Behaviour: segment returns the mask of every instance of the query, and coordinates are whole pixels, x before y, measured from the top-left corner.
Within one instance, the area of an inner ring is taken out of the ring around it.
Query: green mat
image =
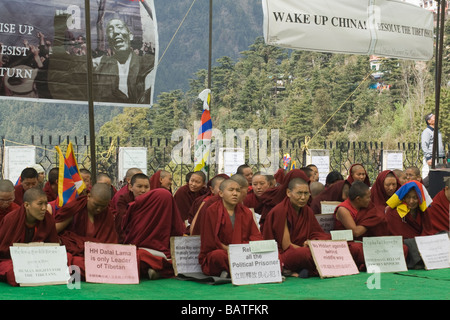
[[[140,284],[134,285],[121,285],[99,284],[81,282],[80,289],[71,289],[64,285],[29,287],[12,287],[5,283],[0,283],[1,299],[6,300],[159,300],[178,300],[187,305],[188,301],[251,300],[283,301],[296,300],[450,300],[450,269],[438,270],[411,270],[406,272],[373,274],[362,272],[356,275],[333,278],[322,279],[314,277],[304,279],[288,277],[283,283],[278,283],[238,286],[230,284],[213,285],[176,279],[142,280]],[[379,276],[379,281],[375,281],[375,276]]]

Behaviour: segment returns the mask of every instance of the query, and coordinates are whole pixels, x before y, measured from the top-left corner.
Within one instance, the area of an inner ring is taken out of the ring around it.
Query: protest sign
[[[450,268],[450,243],[449,236],[445,233],[443,234],[415,237],[415,241],[416,241],[419,252],[425,265],[425,269],[430,270],[435,269]]]
[[[315,216],[319,224],[322,228],[324,232],[329,233],[330,233],[330,231],[334,229],[335,221],[335,219],[334,214],[315,214]]]
[[[170,237],[170,245],[172,261],[174,272],[176,276],[179,274],[185,274],[202,272],[201,267],[199,263],[198,256],[200,252],[200,236],[180,236],[176,237]]]
[[[359,273],[358,269],[349,250],[347,241],[319,240],[309,240],[309,247],[313,256],[317,269],[321,278],[345,276]]]
[[[139,284],[139,279],[137,261],[136,247],[132,245],[109,244],[89,242],[85,242],[85,256],[86,278],[86,282],[120,284]]]
[[[381,272],[394,272],[407,271],[404,251],[403,246],[403,241],[401,236],[384,236],[380,237],[363,237],[363,248],[365,263],[367,267],[372,266],[377,266]]]
[[[253,245],[258,252],[252,252],[251,245],[249,244],[233,244],[229,245],[229,260],[231,277],[233,285],[241,285],[265,283],[280,282],[282,281],[281,274],[281,269],[280,262],[278,258],[278,251],[277,247],[271,246],[266,243],[263,246]],[[266,250],[271,247],[276,249],[273,251],[268,251]]]
[[[26,244],[16,243],[10,247],[10,252],[14,270],[15,280],[20,286],[38,286],[45,285],[66,284],[70,278],[68,266],[66,247],[55,243],[30,243]]]

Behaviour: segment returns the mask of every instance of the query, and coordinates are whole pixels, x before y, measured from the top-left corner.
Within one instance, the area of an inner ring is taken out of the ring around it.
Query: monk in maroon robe
[[[189,211],[194,202],[197,197],[204,195],[207,191],[206,186],[206,177],[204,173],[200,171],[192,172],[188,183],[180,187],[175,193],[174,198],[182,219],[184,221],[188,220]]]
[[[138,168],[131,168],[129,169],[128,169],[124,178],[125,185],[116,192],[111,201],[112,209],[116,209],[117,202],[119,198],[122,194],[128,193],[129,189],[128,190],[128,186],[131,180],[132,176],[138,173],[142,173],[142,170]]]
[[[444,231],[449,233],[449,220],[450,200],[449,202],[450,196],[450,189],[449,187],[450,183],[450,179],[445,182],[446,184],[443,190],[436,194],[430,207],[428,207],[427,211],[430,217],[431,222],[434,233],[438,233]]]
[[[275,206],[283,201],[286,195],[286,191],[288,187],[290,181],[295,178],[301,178],[309,183],[309,177],[305,173],[305,172],[299,169],[293,169],[286,174],[281,185],[267,190],[262,194],[260,198],[262,203],[261,215],[259,223],[261,232],[263,232],[263,227],[265,219],[267,215]]]
[[[66,204],[56,212],[55,216],[56,226],[62,244],[66,246],[67,251],[73,255],[71,263],[80,267],[82,278],[85,274],[84,253],[84,243],[88,241],[100,243],[118,243],[118,236],[115,228],[114,217],[110,205],[111,195],[109,186],[102,183],[98,183],[93,186],[87,195],[80,196],[73,201]]]
[[[239,203],[239,198],[241,190],[241,186],[235,181],[231,179],[227,179],[221,183],[219,195],[222,199],[213,203],[208,209],[204,218],[203,225],[201,232],[201,247],[199,257],[199,262],[202,268],[202,272],[207,275],[214,276],[223,276],[230,273],[227,247],[231,244],[244,244],[250,241],[263,240],[262,236],[257,227],[252,214],[248,208]]]
[[[45,184],[43,189],[44,191],[47,195],[48,202],[55,201],[58,196],[58,186],[59,168],[56,167],[51,169],[48,174],[48,180]]]
[[[150,187],[152,190],[158,188],[165,188],[170,191],[171,191],[171,189],[173,178],[170,172],[163,170],[158,170],[151,176],[150,181]]]
[[[319,224],[313,212],[307,204],[310,194],[308,183],[302,179],[296,178],[290,181],[285,199],[271,210],[266,218],[263,234],[265,240],[274,239],[277,243],[281,261],[285,269],[291,271],[293,276],[318,275],[314,260],[308,245],[308,240],[328,240],[331,238],[329,234],[325,233]]]
[[[186,227],[180,216],[172,195],[166,188],[157,188],[137,197],[135,201],[129,205],[127,212],[122,221],[122,226],[125,244],[132,244],[138,247],[137,254],[140,276],[148,274],[150,279],[155,279],[161,277],[165,278],[172,277],[174,273],[171,260],[170,245],[170,237],[175,236],[181,236],[185,234]]]
[[[25,192],[26,191],[31,188],[38,186],[38,181],[39,175],[37,171],[33,168],[25,168],[21,173],[20,180],[20,184],[16,185],[15,188],[15,198],[14,202],[20,206],[23,202],[23,196]]]
[[[346,180],[351,184],[353,184],[353,182],[358,180],[363,182],[370,187],[371,186],[369,177],[368,176],[367,172],[363,165],[358,163],[352,165],[349,170],[349,175]]]
[[[59,241],[55,226],[55,222],[53,218],[47,211],[47,197],[43,190],[37,188],[33,188],[26,191],[23,199],[24,203],[18,209],[11,212],[5,216],[0,225],[0,280],[5,281],[11,285],[17,286],[13,270],[13,266],[10,254],[9,247],[16,243],[44,242],[49,243],[59,243]]]
[[[4,217],[8,213],[20,208],[20,206],[14,202],[15,195],[15,191],[14,184],[9,180],[0,180],[0,223]]]
[[[371,189],[371,200],[374,205],[378,207],[378,209],[385,213],[385,209],[387,206],[386,201],[401,187],[401,183],[393,171],[389,170],[385,170],[379,173]]]
[[[198,214],[207,201],[212,197],[218,194],[220,185],[222,181],[229,178],[229,176],[225,174],[219,174],[214,177],[208,181],[207,186],[207,192],[203,195],[196,198],[193,203],[189,211],[188,220],[188,227],[187,232],[190,233],[190,230],[194,228],[197,221]]]
[[[346,180],[339,180],[334,183],[330,185],[312,200],[310,206],[315,214],[322,214],[321,201],[334,201],[343,202],[348,196],[348,191],[350,187],[350,183]]]
[[[270,188],[270,182],[268,176],[258,172],[253,175],[252,180],[252,189],[248,192],[246,197],[244,200],[243,204],[249,208],[253,208],[255,212],[259,214],[262,209],[262,202],[260,198],[264,193],[264,192]]]

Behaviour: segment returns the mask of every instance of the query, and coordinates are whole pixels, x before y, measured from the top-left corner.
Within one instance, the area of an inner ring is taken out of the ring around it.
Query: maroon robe
[[[430,207],[428,207],[427,211],[430,217],[433,230],[434,234],[442,231],[449,232],[449,215],[450,203],[445,194],[445,189],[439,192],[433,199],[433,201]]]
[[[207,188],[202,188],[200,191],[194,192],[191,191],[188,184],[185,184],[176,191],[174,197],[175,202],[179,211],[181,217],[183,221],[188,220],[189,211],[194,202],[196,198],[203,195],[207,192]]]
[[[22,205],[23,201],[23,196],[25,192],[23,185],[20,184],[15,186],[15,198],[14,202],[19,205]]]
[[[260,199],[262,203],[261,211],[260,225],[260,229],[262,233],[265,219],[268,213],[278,204],[283,201],[286,196],[286,191],[288,187],[290,181],[295,178],[300,178],[304,180],[309,183],[309,177],[305,173],[305,172],[299,169],[293,169],[286,174],[281,185],[267,190],[261,195]]]
[[[135,199],[134,194],[130,191],[122,194],[119,198],[116,204],[115,215],[115,225],[116,231],[118,235],[118,242],[121,243],[123,242],[122,221],[124,216],[125,216],[128,209],[129,204],[135,201]]]
[[[8,282],[10,285],[17,286],[14,275],[12,261],[10,255],[9,247],[16,243],[42,242],[51,243],[59,243],[59,241],[55,226],[55,222],[52,216],[47,211],[44,220],[36,222],[35,226],[31,227],[26,225],[26,212],[23,205],[18,209],[14,210],[5,216],[0,225],[0,280]]]
[[[170,246],[170,237],[175,236],[182,236],[185,232],[186,227],[181,218],[172,195],[167,189],[161,188],[157,188],[137,197],[135,201],[130,204],[126,213],[122,221],[122,227],[125,244],[133,244],[137,246],[138,263],[140,267],[140,273],[142,274],[147,272],[149,268],[159,272],[162,277],[168,277],[173,276],[173,269],[171,261]],[[146,249],[156,250],[163,253],[167,259],[150,253]]]
[[[218,201],[221,201],[221,197],[218,195],[214,195],[207,199],[203,205],[200,209],[197,214],[197,217],[194,219],[196,220],[194,226],[190,228],[190,235],[200,235],[203,224],[204,218],[206,214],[207,209],[214,203]]]
[[[355,181],[351,175],[351,170],[352,172],[353,167],[358,165],[363,167],[365,171],[366,174],[365,179],[363,182],[370,187],[371,186],[369,177],[366,170],[362,164],[354,163],[350,168],[348,172],[349,172],[349,174],[346,180],[350,183],[350,185]]]
[[[216,201],[208,208],[205,215],[201,232],[201,248],[199,256],[199,260],[204,274],[214,276],[220,276],[222,271],[230,272],[229,267],[227,251],[222,248],[222,244],[227,246],[231,244],[243,244],[251,241],[262,240],[263,238],[257,227],[250,210],[241,204],[237,204],[234,211],[235,219],[234,228],[229,215],[224,206],[223,201]]]
[[[325,189],[318,195],[312,200],[310,206],[315,214],[321,214],[321,201],[337,201],[341,202],[345,200],[342,198],[342,194],[343,190],[345,184],[350,186],[350,182],[346,180],[339,180]]]
[[[66,246],[66,251],[72,254],[72,259],[71,264],[80,266],[82,278],[85,273],[84,252],[84,246],[85,242],[110,243],[118,243],[118,236],[115,229],[114,216],[109,206],[100,213],[95,215],[93,224],[89,221],[87,205],[87,196],[84,195],[58,209],[55,215],[55,222],[62,222],[72,217],[74,218],[69,225],[59,235],[62,244]]]
[[[126,184],[115,193],[111,200],[111,204],[112,208],[116,209],[117,203],[121,195],[125,194],[129,191],[128,186],[128,184]]]
[[[303,247],[305,240],[327,240],[331,239],[330,234],[325,233],[319,224],[313,212],[309,206],[302,207],[298,214],[294,209],[289,198],[285,196],[285,199],[271,210],[267,216],[263,233],[264,239],[268,240],[273,238],[277,243],[281,261],[285,268],[294,272],[298,272],[303,269],[307,269],[311,275],[318,275],[317,270],[309,247]],[[290,235],[290,239],[293,244],[300,246],[300,248],[296,248],[291,245],[288,249],[283,250],[282,243],[286,221]]]
[[[354,220],[356,225],[364,226],[367,230],[365,234],[355,239],[356,240],[362,240],[362,237],[377,236],[384,236],[388,235],[388,233],[384,211],[380,211],[371,201],[367,208],[362,208],[358,210],[352,206],[349,198],[343,202],[336,207],[334,215],[335,217],[335,225],[334,230],[341,230],[346,229],[340,221],[336,219],[336,213],[339,207],[343,207],[349,210]]]
[[[434,234],[429,213],[425,209],[425,213],[419,210],[415,220],[409,212],[405,217],[401,218],[396,209],[388,208],[386,214],[386,218],[390,235],[399,236],[403,236],[403,239],[409,239],[413,238],[417,236],[425,236]]]
[[[49,181],[48,180],[45,184],[43,189],[47,196],[48,203],[49,202],[56,200],[58,196],[58,194],[54,192]]]
[[[2,220],[9,212],[11,212],[20,208],[21,207],[17,204],[13,202],[12,201],[8,207],[3,209],[1,207],[0,210],[0,224]]]
[[[244,198],[243,203],[246,207],[251,208],[253,208],[255,212],[259,214],[261,212],[263,205],[262,201],[257,197],[252,189],[248,192],[246,197]]]
[[[384,170],[378,175],[372,187],[371,188],[371,200],[376,207],[383,212],[385,212],[385,208],[387,207],[386,201],[391,197],[386,194],[386,192],[384,186],[384,182],[388,174],[392,173],[396,179],[397,185],[397,187],[395,191],[397,191],[401,186],[400,182],[394,172],[390,170]]]

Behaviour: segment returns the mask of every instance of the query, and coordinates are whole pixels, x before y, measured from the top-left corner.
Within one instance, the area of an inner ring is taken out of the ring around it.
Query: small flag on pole
[[[200,93],[198,97],[203,101],[203,109],[201,119],[201,125],[199,129],[198,135],[196,139],[194,157],[194,165],[195,163],[194,171],[204,171],[206,174],[208,171],[210,150],[212,130],[212,124],[209,107],[210,103],[210,89],[205,89]]]

